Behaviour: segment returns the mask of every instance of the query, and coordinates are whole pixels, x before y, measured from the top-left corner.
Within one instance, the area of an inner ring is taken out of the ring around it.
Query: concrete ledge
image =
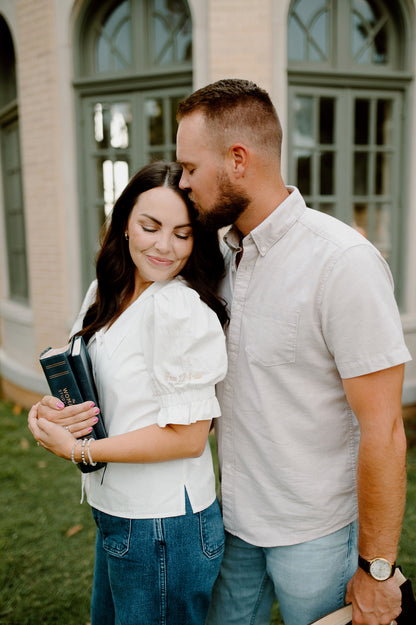
[[[39,395],[45,395],[48,391],[48,386],[43,374],[37,372],[22,366],[22,365],[11,359],[7,354],[4,349],[0,348],[0,374],[3,379],[3,384],[6,380],[14,387]]]

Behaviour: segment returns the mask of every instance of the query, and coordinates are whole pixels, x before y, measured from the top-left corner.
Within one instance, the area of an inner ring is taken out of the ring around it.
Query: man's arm
[[[349,403],[359,422],[361,434],[357,470],[357,484],[359,515],[359,555],[368,560],[381,556],[392,563],[396,560],[405,504],[406,490],[406,440],[401,412],[401,398],[404,364],[371,374],[343,380],[344,389]],[[347,601],[353,603],[353,625],[371,625],[390,624],[400,612],[401,594],[395,579],[380,582],[373,579],[359,567],[348,586]]]

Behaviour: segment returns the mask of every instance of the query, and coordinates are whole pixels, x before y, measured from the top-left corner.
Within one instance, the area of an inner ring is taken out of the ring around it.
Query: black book
[[[41,353],[39,359],[49,386],[52,395],[60,399],[65,406],[81,403],[88,400],[99,406],[98,396],[92,370],[91,360],[83,337],[77,336],[72,338],[68,344],[61,348],[48,348]],[[107,437],[101,412],[97,415],[99,420],[93,427],[92,431],[88,438],[98,439]],[[103,468],[106,463],[98,463],[94,466],[79,463],[78,466],[82,472],[86,473]]]

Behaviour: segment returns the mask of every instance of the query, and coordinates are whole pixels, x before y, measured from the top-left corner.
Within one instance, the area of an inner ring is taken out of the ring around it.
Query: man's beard
[[[250,202],[250,198],[244,193],[233,186],[226,174],[222,173],[217,176],[217,180],[218,196],[216,202],[206,210],[197,205],[195,207],[198,214],[198,219],[203,226],[210,230],[217,230],[223,227],[233,224],[245,210]]]

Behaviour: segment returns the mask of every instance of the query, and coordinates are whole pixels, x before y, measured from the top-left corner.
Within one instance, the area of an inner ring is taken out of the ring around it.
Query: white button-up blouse
[[[88,348],[91,358],[102,412],[108,436],[113,436],[155,424],[164,427],[168,424],[190,424],[200,420],[208,420],[221,415],[215,392],[215,384],[225,377],[227,362],[224,334],[216,314],[200,300],[198,293],[189,287],[179,277],[169,281],[152,283],[141,295],[110,327],[100,330],[89,341]],[[108,463],[106,468],[86,475],[85,492],[90,505],[111,515],[127,518],[150,518],[177,516],[185,513],[185,487],[194,512],[201,511],[215,500],[215,480],[208,440],[203,453],[199,458],[189,458],[153,463]],[[95,298],[96,281],[89,289],[71,335],[79,330],[86,311]]]

